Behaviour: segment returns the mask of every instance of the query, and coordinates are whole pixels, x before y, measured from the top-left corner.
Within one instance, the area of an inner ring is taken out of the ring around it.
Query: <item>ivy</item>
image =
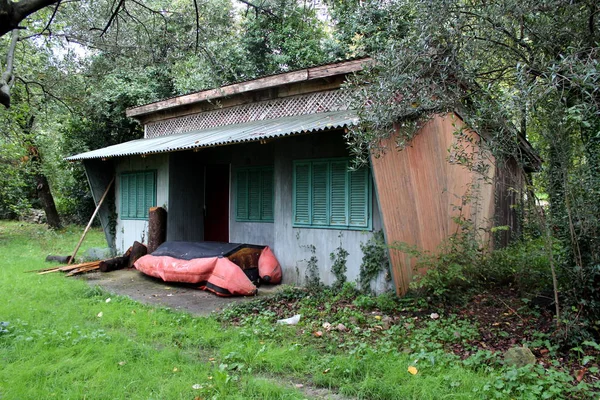
[[[391,280],[390,268],[390,264],[388,256],[388,249],[385,243],[384,236],[382,231],[376,231],[373,235],[367,242],[361,243],[360,247],[363,254],[362,262],[360,266],[359,279],[359,285],[362,290],[366,292],[371,292],[371,282],[375,279],[382,273],[386,273],[386,279]]]

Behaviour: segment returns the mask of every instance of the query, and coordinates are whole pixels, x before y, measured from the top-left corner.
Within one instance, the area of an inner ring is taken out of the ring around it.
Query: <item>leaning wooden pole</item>
[[[67,265],[70,265],[74,259],[85,237],[91,226],[93,221],[97,214],[111,187],[116,177],[113,177],[109,183],[95,210],[86,227],[75,249],[74,250],[72,255]]]

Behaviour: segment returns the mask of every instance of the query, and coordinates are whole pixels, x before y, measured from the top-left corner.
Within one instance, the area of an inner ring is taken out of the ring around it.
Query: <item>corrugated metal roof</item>
[[[271,138],[275,138],[336,128],[340,128],[359,123],[357,113],[353,111],[336,111],[330,112],[296,116],[231,125],[147,139],[139,139],[83,153],[66,158],[70,161],[99,158],[107,158],[134,155],[161,153],[182,150],[256,141]]]

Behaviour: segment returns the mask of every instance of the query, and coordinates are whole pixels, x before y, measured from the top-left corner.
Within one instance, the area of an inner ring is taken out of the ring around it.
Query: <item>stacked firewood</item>
[[[66,276],[71,276],[99,269],[99,265],[103,261],[99,260],[97,261],[88,262],[72,265],[68,265],[57,267],[42,269],[41,270],[29,271],[30,272],[36,272],[41,275],[60,271],[61,272],[67,272]]]
[[[27,272],[36,272],[39,274],[46,274],[60,271],[61,272],[66,272],[66,276],[71,276],[86,273],[97,270],[103,272],[107,272],[125,268],[128,267],[132,267],[135,261],[147,253],[147,249],[146,246],[136,241],[133,246],[129,248],[123,256],[113,258],[104,260],[100,260],[71,265],[67,265],[30,271]]]

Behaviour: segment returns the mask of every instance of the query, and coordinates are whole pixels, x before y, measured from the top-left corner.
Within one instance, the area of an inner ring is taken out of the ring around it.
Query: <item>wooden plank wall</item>
[[[408,147],[400,151],[396,148],[394,136],[388,139],[382,144],[388,149],[384,154],[371,160],[385,234],[387,243],[402,242],[416,246],[422,250],[435,252],[446,238],[457,231],[458,227],[452,218],[460,215],[459,205],[473,183],[479,183],[478,201],[466,205],[462,211],[464,216],[471,219],[479,226],[490,225],[493,219],[494,209],[494,187],[493,182],[494,168],[489,168],[489,183],[483,183],[480,176],[467,168],[450,162],[453,146],[459,146],[468,154],[479,156],[472,145],[456,138],[455,133],[463,123],[455,114],[444,116],[436,116],[424,125]],[[396,290],[399,295],[405,294],[412,279],[415,260],[408,255],[397,250],[389,250]],[[480,139],[473,133],[469,133],[476,143]],[[493,160],[486,160],[487,165],[493,165]]]
[[[526,185],[526,178],[525,173],[514,158],[510,158],[497,166],[495,183],[496,187],[495,194],[495,222],[497,226],[507,226],[509,230],[502,230],[494,234],[494,248],[506,247],[513,239],[518,237],[521,233],[522,223],[522,217],[520,213],[523,205],[524,189]]]

